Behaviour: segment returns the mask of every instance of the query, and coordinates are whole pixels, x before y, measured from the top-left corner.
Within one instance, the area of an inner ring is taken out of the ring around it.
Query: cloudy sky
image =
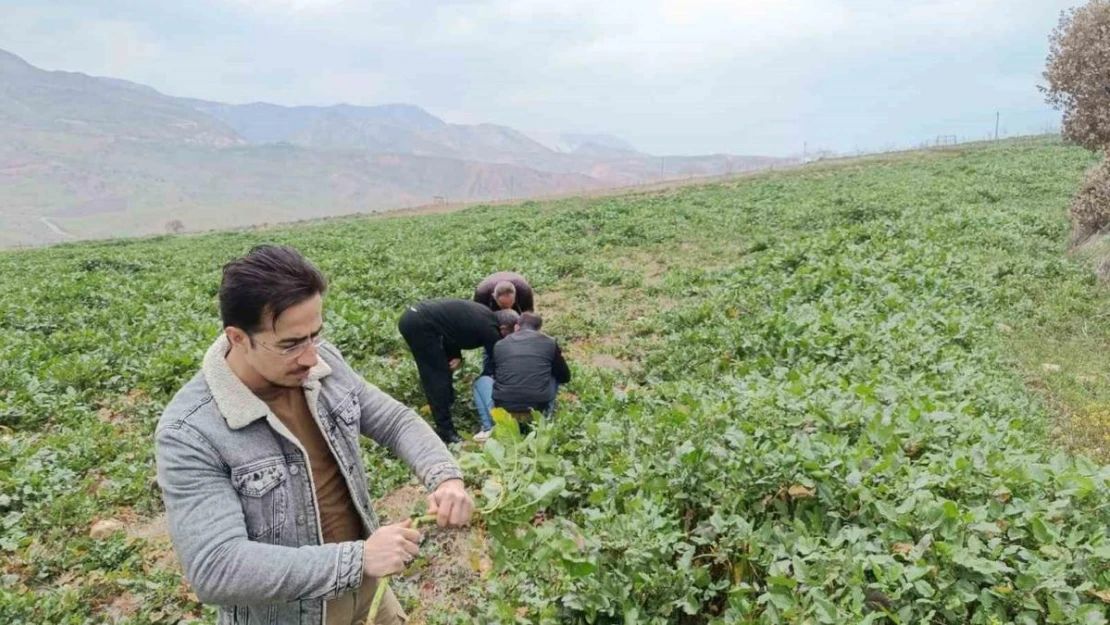
[[[1059,114],[1046,107],[1038,91],[1049,35],[1061,12],[1077,0],[193,0],[0,0],[0,46],[41,67],[125,78],[177,95],[233,102],[267,101],[284,104],[412,102],[453,123],[495,122],[528,131],[608,132],[626,139],[640,149],[659,154],[730,153],[783,155],[824,148],[843,152],[915,145],[944,134],[979,139],[994,131],[996,110],[1005,134],[1030,133],[1058,125]]]

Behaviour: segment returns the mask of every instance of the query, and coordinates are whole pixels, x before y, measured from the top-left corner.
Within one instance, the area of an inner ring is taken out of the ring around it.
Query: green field
[[[648,194],[470,209],[453,214],[343,220],[298,228],[72,245],[0,255],[0,624],[169,623],[214,614],[191,599],[157,521],[162,508],[153,478],[152,435],[161,407],[194,370],[219,328],[215,299],[222,264],[260,242],[294,244],[331,276],[325,315],[329,337],[367,378],[415,408],[425,403],[395,321],[403,307],[420,298],[467,294],[493,269],[516,268],[533,281],[549,332],[565,342],[575,375],[555,418],[522,443],[506,439],[463,457],[481,506],[503,485],[509,501],[467,536],[440,536],[395,587],[417,623],[1106,623],[1110,588],[1110,469],[1102,466],[1110,423],[1110,300],[1083,259],[1066,255],[1068,201],[1094,157],[1049,139],[1033,139],[835,164]],[[366,445],[375,497],[407,485],[405,468]],[[124,529],[103,540],[88,537],[94,522],[118,519]],[[480,359],[472,354],[457,385],[464,400]],[[468,401],[458,402],[458,417],[471,431],[476,418]]]

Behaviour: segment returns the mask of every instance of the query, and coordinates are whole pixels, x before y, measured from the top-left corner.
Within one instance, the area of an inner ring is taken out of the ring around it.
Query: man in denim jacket
[[[433,430],[412,411],[362,379],[321,336],[324,275],[292,248],[264,246],[225,266],[219,297],[224,332],[206,352],[201,371],[176,394],[159,421],[155,437],[156,464],[174,546],[187,578],[200,601],[219,605],[219,625],[362,625],[379,579],[402,571],[418,552],[420,535],[407,522],[380,527],[372,509],[359,446],[360,436],[368,436],[405,460],[429,491],[429,510],[443,527],[467,524],[474,504],[464,487],[458,465]],[[388,592],[375,622],[383,624],[403,623],[407,619],[394,596]]]

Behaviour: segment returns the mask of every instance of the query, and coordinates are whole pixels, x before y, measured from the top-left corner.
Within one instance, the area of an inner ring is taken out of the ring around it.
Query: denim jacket
[[[231,370],[225,358],[230,346],[223,335],[207,351],[201,371],[176,394],[163,413],[155,433],[156,476],[163,495],[172,540],[186,578],[201,602],[219,605],[218,625],[323,625],[327,601],[361,586],[363,573],[363,541],[324,544],[312,477],[305,449],[262,401],[250,391]],[[334,347],[325,342],[319,347],[320,358],[303,385],[307,404],[336,459],[368,536],[377,527],[359,447],[360,436],[368,436],[403,459],[430,491],[446,480],[463,476],[447,448],[424,420],[356,374]]]

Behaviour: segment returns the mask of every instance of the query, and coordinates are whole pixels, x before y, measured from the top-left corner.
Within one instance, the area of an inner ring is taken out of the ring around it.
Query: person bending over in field
[[[474,440],[488,440],[493,427],[490,411],[495,407],[503,408],[514,415],[526,429],[533,409],[549,416],[553,412],[559,384],[570,383],[571,373],[555,339],[541,332],[543,318],[532,313],[524,313],[512,333],[496,344],[493,354],[495,376],[482,376],[474,384],[474,396],[483,430]]]
[[[478,303],[461,299],[434,299],[415,304],[406,310],[399,319],[398,328],[414,357],[418,370],[422,387],[429,404],[438,435],[445,443],[457,443],[462,441],[454,425],[450,410],[456,397],[451,373],[460,367],[462,362],[461,350],[484,348],[483,375],[492,376],[494,367],[492,356],[494,345],[515,326],[518,316],[513,310],[499,310],[495,312]]]
[[[201,602],[219,605],[217,623],[302,623],[314,625],[363,625],[380,578],[403,571],[418,553],[420,536],[409,521],[380,527],[370,503],[366,471],[361,460],[359,438],[365,435],[399,456],[429,489],[429,510],[443,527],[468,524],[474,505],[462,482],[462,474],[451,453],[422,418],[360,377],[322,336],[325,277],[292,248],[262,246],[225,266],[218,298],[224,330],[207,351],[199,372],[176,394],[163,413],[155,432],[155,460],[174,547],[187,579]],[[387,591],[375,623],[394,625],[407,620],[395,597]]]
[[[534,311],[534,293],[532,288],[522,275],[508,271],[494,273],[486,278],[476,287],[473,300],[486,306],[495,311],[505,309],[514,310],[518,313],[530,312]]]

